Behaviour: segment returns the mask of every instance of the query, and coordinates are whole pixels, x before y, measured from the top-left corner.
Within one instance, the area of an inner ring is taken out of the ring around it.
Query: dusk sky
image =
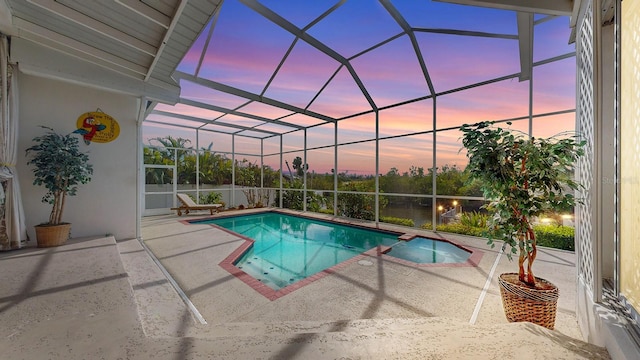
[[[209,24],[178,67],[179,71],[339,120],[339,144],[375,139],[375,113],[348,68],[332,57],[256,12],[252,1],[225,0],[212,32]],[[411,27],[436,95],[436,131],[478,121],[526,118],[513,124],[513,128],[528,131],[530,81],[520,82],[517,77],[487,85],[441,95],[450,90],[520,72],[516,17],[514,12],[487,9],[427,1],[382,1],[398,11]],[[372,0],[348,0],[317,22],[318,17],[341,1],[262,0],[257,4],[271,10],[318,43],[348,61],[378,109],[432,95],[411,39],[381,2]],[[380,140],[380,172],[384,174],[393,166],[405,173],[412,165],[427,169],[433,166],[434,101],[430,98],[379,111],[379,138],[423,132],[429,133]],[[154,110],[173,113],[180,116],[150,114],[148,120],[221,132],[200,131],[200,148],[212,143],[215,151],[231,151],[231,133],[241,130],[220,125],[233,124],[251,128],[238,134],[264,138],[271,135],[256,130],[283,134],[285,158],[290,163],[295,156],[303,156],[304,134],[290,127],[182,104],[174,106],[159,104]],[[575,109],[575,57],[533,67],[533,136],[548,136],[574,128],[574,112],[542,117],[535,116]],[[182,98],[300,126],[323,124],[323,120],[260,103],[212,89],[181,79]],[[533,62],[571,53],[576,47],[569,43],[569,19],[565,17],[549,18],[535,15]],[[338,171],[365,174],[375,174],[375,141],[338,146]],[[457,129],[436,132],[436,166],[455,165],[464,168],[466,161]],[[147,123],[143,127],[145,144],[150,138],[169,135],[191,139],[195,148],[195,130]],[[334,145],[334,124],[328,123],[307,130],[307,148]],[[312,171],[323,173],[333,168],[333,148],[308,150],[307,161]],[[260,154],[260,140],[236,135],[235,152],[245,154]],[[279,154],[280,136],[264,139],[264,154]],[[279,169],[279,155],[264,158],[266,164]],[[456,34],[447,34],[442,31],[457,30]],[[254,162],[259,158],[242,155]],[[208,125],[202,121],[216,120]]]

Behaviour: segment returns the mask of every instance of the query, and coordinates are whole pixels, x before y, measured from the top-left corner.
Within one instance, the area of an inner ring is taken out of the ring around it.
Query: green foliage
[[[195,151],[192,147],[188,146],[192,141],[179,137],[175,138],[169,135],[169,136],[153,138],[149,140],[149,143],[157,143],[158,145],[153,149],[154,155],[153,160],[146,156],[144,159],[146,165],[150,160],[152,164],[172,165],[176,164],[177,170],[177,184],[196,184],[195,162]],[[150,172],[148,168],[146,176],[148,179],[151,173],[157,173],[166,172],[168,173],[166,169],[154,169]],[[171,182],[163,182],[162,184]]]
[[[301,190],[284,190],[281,192],[277,190],[275,203],[279,204],[280,195],[282,197],[282,204],[283,208],[295,210],[303,210],[304,198],[304,192]],[[286,188],[288,186],[283,186]]]
[[[158,143],[158,145],[149,148],[145,148],[144,157],[144,164],[150,164],[173,165],[177,154],[177,159],[183,159],[188,152],[187,149],[192,149],[186,145],[190,144],[190,139],[179,138],[175,138],[169,135],[170,136],[160,137],[149,139],[150,146],[154,146],[150,143]]]
[[[470,181],[470,175],[468,171],[463,171],[454,166],[443,165],[436,175],[436,184],[437,194],[442,195],[480,196],[483,194],[479,183]]]
[[[535,225],[533,228],[536,240],[538,246],[542,246],[571,251],[575,251],[574,239],[575,237],[575,231],[574,227],[553,225]],[[481,237],[485,236],[488,229],[486,226],[474,226],[470,223],[456,222],[438,225],[436,229],[438,231]],[[426,223],[421,226],[422,229],[431,230],[431,223]]]
[[[63,135],[56,133],[52,128],[41,126],[48,131],[43,135],[33,138],[34,145],[28,148],[25,153],[30,157],[26,164],[33,165],[34,180],[32,184],[43,186],[48,190],[41,201],[53,205],[48,224],[53,225],[60,224],[65,202],[66,196],[75,196],[79,185],[88,183],[93,173],[93,168],[89,161],[89,156],[79,150],[79,139],[71,134]]]
[[[334,190],[334,175],[326,173],[327,174],[322,174],[312,171],[307,173],[307,185],[309,189],[320,190]],[[339,185],[340,187],[340,180]]]
[[[293,190],[284,190],[283,192],[277,191],[276,194],[275,203],[279,204],[279,199],[282,195],[283,208],[286,208],[296,210],[303,210],[304,198],[303,183],[301,179],[295,179],[290,182],[283,183],[283,188]],[[307,211],[319,212],[325,205],[324,199],[321,195],[317,194],[313,191],[307,191]]]
[[[265,187],[275,187],[279,186],[280,175],[280,171],[272,169],[271,167],[267,165],[263,165],[263,183]]]
[[[338,194],[338,202],[337,206],[338,210],[338,215],[357,219],[370,220],[375,220],[375,196],[372,194],[360,193],[363,192],[369,192],[373,191],[371,187],[372,183],[365,181],[345,183],[341,188],[340,191],[349,191],[347,192]],[[384,207],[389,201],[382,196],[379,197],[380,207]]]
[[[575,231],[574,227],[553,225],[537,225],[533,227],[536,235],[537,245],[572,251],[575,251]]]
[[[222,154],[217,154],[211,151],[212,143],[206,148],[201,148],[196,158],[196,151],[192,148],[177,148],[187,146],[191,140],[180,138],[174,138],[170,136],[150,139],[150,143],[157,142],[159,146],[148,145],[144,147],[143,152],[144,163],[152,165],[176,165],[178,184],[195,184],[197,175],[201,184],[220,185],[231,183],[233,163]],[[155,168],[146,169],[145,177],[147,184],[172,184],[172,173],[169,169]],[[199,173],[196,173],[196,159],[199,166]]]
[[[171,184],[173,180],[172,174],[170,170],[165,168],[147,168],[145,171],[145,184]],[[166,153],[154,148],[146,147],[143,150],[144,163],[152,165],[173,165],[173,160],[165,157]]]
[[[167,158],[167,153],[152,147],[144,147],[143,154],[144,164],[159,165],[173,165],[172,158]]]
[[[443,224],[437,225],[436,230],[439,231],[453,233],[482,237],[484,233],[485,233],[487,229],[482,227],[476,227],[463,224],[460,222],[451,222],[453,223]]]
[[[242,186],[241,192],[242,191],[246,198],[249,206],[253,206],[260,201],[261,205],[263,200],[258,198],[258,192],[255,187],[260,185],[261,168],[257,164],[249,162],[246,158],[241,161],[236,161],[236,185]]]
[[[237,185],[246,186],[250,186],[254,187],[260,185],[260,181],[261,169],[259,165],[252,163],[246,159],[240,161],[236,160],[236,169],[235,173],[236,177],[235,180]]]
[[[209,192],[207,193],[200,193],[199,199],[199,203],[202,204],[213,204],[222,203],[222,194],[218,192]]]
[[[431,222],[426,222],[421,225],[420,226],[421,229],[428,230],[433,230],[433,226]]]
[[[227,158],[226,155],[213,152],[211,150],[213,144],[212,143],[206,148],[201,148],[198,156],[200,184],[217,185],[217,186],[231,183],[233,165],[232,160]],[[191,154],[189,161],[190,163],[194,163],[195,157]],[[192,170],[195,172],[195,165]]]
[[[531,223],[531,219],[546,212],[563,212],[571,210],[575,204],[575,198],[568,189],[576,190],[579,186],[573,179],[573,166],[578,157],[582,155],[584,142],[579,142],[572,138],[530,138],[523,134],[492,126],[491,122],[484,122],[473,125],[463,125],[461,129],[469,163],[466,169],[470,173],[470,178],[480,181],[485,198],[492,200],[486,207],[493,214],[488,225],[489,244],[493,244],[493,239],[503,240],[512,249],[508,256],[519,252],[519,279],[534,287],[536,281],[531,268],[536,256],[536,238]],[[523,270],[525,261],[527,262],[527,271]]]
[[[428,194],[432,193],[433,181],[433,169],[425,169],[421,167],[411,166],[408,172],[400,173],[398,169],[394,167],[390,169],[387,173],[381,176],[379,181],[381,191],[386,193],[419,194]],[[482,196],[479,182],[470,180],[470,175],[466,169],[463,171],[454,166],[445,165],[436,169],[436,182],[437,194],[468,196]]]
[[[279,190],[276,195],[276,203],[280,203],[280,196],[282,196],[282,206],[285,208],[297,210],[303,210],[303,191],[301,191],[303,185],[302,181],[298,180],[293,180],[290,182],[286,182],[282,185],[284,189],[297,189],[295,190],[285,190],[281,193]]]
[[[294,158],[293,162],[292,163],[293,169],[296,170],[296,175],[300,177],[302,177],[309,167],[308,164],[302,164],[302,158],[298,156],[299,157]]]
[[[307,191],[307,209],[308,211],[319,212],[325,205],[325,199],[320,195],[312,191]]]
[[[460,217],[460,223],[465,226],[475,228],[486,228],[489,218],[487,214],[481,213],[474,211],[470,212],[463,212]]]
[[[386,216],[381,216],[380,219],[381,222],[389,223],[399,225],[410,227],[414,227],[415,225],[414,221],[411,219],[394,217]]]
[[[188,139],[180,138],[182,137],[175,138],[169,135],[168,135],[164,137],[158,137],[150,139],[149,142],[158,142],[162,147],[166,149],[166,151],[170,152],[174,149],[187,149],[191,148],[186,146],[192,142]]]

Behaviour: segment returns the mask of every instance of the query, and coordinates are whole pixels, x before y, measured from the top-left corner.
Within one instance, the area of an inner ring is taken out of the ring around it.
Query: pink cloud
[[[349,171],[350,173],[365,174],[375,174],[375,145],[372,141],[371,142],[363,143],[351,145],[338,146],[338,166],[339,172]]]
[[[371,113],[352,118],[346,119],[338,121],[338,142],[343,143],[364,140],[375,139],[375,113]]]
[[[380,122],[380,137],[405,134],[423,131],[428,131],[433,129],[433,122],[432,99],[425,100],[387,109],[380,112],[379,116]]]
[[[327,123],[329,124],[314,127],[307,130],[307,144],[310,148],[322,146],[333,145],[335,144],[334,137],[334,133],[335,125],[332,123]]]
[[[283,151],[300,150],[304,149],[304,133],[301,131],[295,131],[297,132],[288,133],[283,135]]]
[[[437,101],[437,128],[443,128],[457,126],[467,123],[474,123],[480,121],[499,120],[528,115],[528,82],[518,82],[514,79],[449,94],[439,97]]]
[[[313,171],[320,174],[328,173],[332,172],[330,170],[334,168],[334,148],[326,148],[324,149],[312,150],[307,152],[307,162],[309,165],[309,171]]]
[[[559,133],[564,132],[563,137],[574,136],[575,132],[573,131],[575,126],[576,116],[575,112],[545,117],[542,117],[534,119],[533,128],[533,136],[545,138],[558,135]],[[566,133],[567,130],[572,130],[570,133]]]

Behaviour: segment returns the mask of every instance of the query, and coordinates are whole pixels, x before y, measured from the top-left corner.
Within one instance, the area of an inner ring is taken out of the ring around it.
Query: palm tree
[[[192,147],[186,145],[191,144],[191,140],[179,137],[175,138],[170,135],[164,137],[160,137],[152,138],[148,140],[150,146],[161,147],[165,148],[164,150],[160,150],[166,159],[170,159],[169,160],[172,165],[174,160],[174,153],[173,149],[177,149],[177,160],[181,160],[186,154],[185,149],[192,149]],[[154,145],[153,142],[159,143],[159,145]]]
[[[155,145],[167,165],[177,164],[177,172],[178,184],[195,183],[195,159],[193,153],[193,148],[190,146],[191,140],[179,137],[175,138],[170,135],[159,137],[149,139],[149,145],[154,146]],[[159,145],[152,144],[155,142],[159,143]]]

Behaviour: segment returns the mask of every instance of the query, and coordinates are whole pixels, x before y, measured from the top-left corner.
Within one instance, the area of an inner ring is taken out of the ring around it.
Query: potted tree
[[[26,150],[27,156],[31,156],[26,164],[33,165],[34,180],[33,185],[44,185],[47,190],[41,201],[52,205],[52,210],[48,222],[35,226],[38,247],[49,247],[64,244],[69,237],[70,228],[71,224],[62,222],[62,217],[67,195],[76,195],[78,185],[89,183],[93,170],[87,154],[81,152],[79,148],[79,139],[71,134],[64,135],[56,133],[52,128],[41,126],[48,131],[43,135],[32,138],[35,144]]]
[[[583,154],[584,142],[571,137],[531,138],[523,133],[494,126],[494,122],[483,122],[472,125],[463,125],[461,129],[469,163],[467,167],[471,179],[479,180],[485,196],[490,202],[485,206],[492,215],[489,220],[486,235],[492,247],[494,239],[504,241],[503,250],[509,246],[510,251],[506,252],[510,261],[513,254],[518,254],[518,273],[500,274],[499,281],[505,315],[509,321],[528,321],[553,329],[557,306],[558,288],[547,280],[534,276],[532,266],[537,256],[536,237],[531,222],[544,213],[572,211],[576,201],[572,193],[579,186],[573,179],[574,162]]]

